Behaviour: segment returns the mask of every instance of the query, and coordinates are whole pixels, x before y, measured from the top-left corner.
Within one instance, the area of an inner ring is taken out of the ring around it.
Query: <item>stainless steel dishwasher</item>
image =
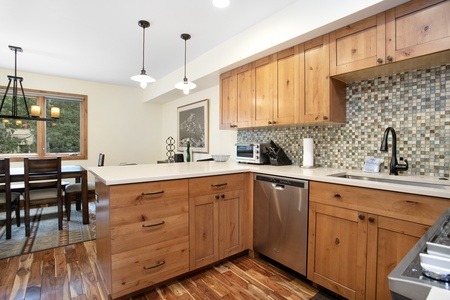
[[[306,276],[307,252],[308,199],[308,181],[289,178],[255,174],[254,177],[254,225],[253,229],[254,237],[254,250]]]

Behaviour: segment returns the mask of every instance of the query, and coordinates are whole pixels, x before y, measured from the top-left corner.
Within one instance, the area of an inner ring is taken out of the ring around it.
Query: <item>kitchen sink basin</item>
[[[339,173],[335,174],[328,175],[334,177],[350,179],[367,181],[380,182],[386,183],[403,185],[416,186],[431,188],[444,189],[450,187],[448,181],[441,183],[443,184],[426,182],[397,179],[393,178],[377,177],[373,177],[360,175],[356,175],[344,173]]]

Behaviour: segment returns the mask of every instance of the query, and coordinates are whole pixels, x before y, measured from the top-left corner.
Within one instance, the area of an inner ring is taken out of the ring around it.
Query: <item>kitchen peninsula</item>
[[[379,179],[397,179],[406,183],[349,179],[339,175],[365,175],[361,172],[329,168],[303,169],[297,166],[261,166],[240,164],[233,162],[200,162],[192,163],[154,164],[89,168],[96,178],[96,189],[99,196],[97,206],[97,231],[98,267],[111,298],[121,297],[212,263],[229,256],[252,248],[253,173],[258,173],[310,180],[310,195],[308,255],[308,279],[348,298],[369,298],[376,289],[385,290],[384,279],[378,278],[373,263],[392,263],[380,260],[373,246],[382,235],[373,233],[374,229],[369,228],[370,237],[362,227],[384,222],[396,221],[395,226],[406,226],[418,229],[417,240],[450,203],[450,182],[431,177],[403,175],[393,176],[382,173],[370,175]],[[330,268],[317,263],[325,260],[320,256],[329,254],[318,250],[327,248],[327,239],[317,239],[326,233],[320,221],[325,216],[332,225],[334,214],[349,218],[345,225],[350,233],[356,228],[359,235],[356,240],[341,239],[340,245],[350,251],[336,253],[340,258],[335,261],[356,261],[354,253],[358,254],[358,261],[364,261],[367,276],[359,276],[357,282],[341,280],[341,277],[355,277],[356,266],[350,265],[345,272],[348,276],[335,276]],[[362,288],[366,280],[372,283]],[[365,240],[366,244],[361,251],[361,245]],[[397,230],[404,233],[403,227]],[[369,238],[372,244],[367,244]]]

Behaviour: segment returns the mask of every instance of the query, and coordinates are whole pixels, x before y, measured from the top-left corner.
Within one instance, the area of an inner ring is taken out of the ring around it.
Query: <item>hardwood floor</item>
[[[71,245],[0,260],[0,299],[108,299],[100,281],[96,265],[96,252],[95,241]],[[175,299],[276,299],[309,299],[318,293],[310,284],[287,271],[280,269],[260,258],[251,258],[247,256],[241,256],[206,269],[155,288],[139,295],[127,298],[132,300]]]

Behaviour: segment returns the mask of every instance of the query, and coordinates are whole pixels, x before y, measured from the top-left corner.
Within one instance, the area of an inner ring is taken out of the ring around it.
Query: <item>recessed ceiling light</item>
[[[228,6],[229,6],[230,2],[230,0],[213,0],[212,2],[214,6],[220,8],[224,8]]]

